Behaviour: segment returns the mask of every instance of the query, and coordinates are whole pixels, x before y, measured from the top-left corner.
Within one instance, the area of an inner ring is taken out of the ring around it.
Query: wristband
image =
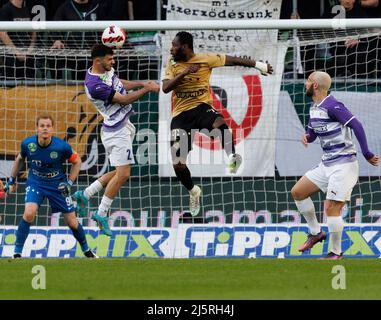
[[[259,70],[262,73],[268,73],[268,67],[267,63],[264,63],[260,61],[256,61],[255,66],[255,68]]]

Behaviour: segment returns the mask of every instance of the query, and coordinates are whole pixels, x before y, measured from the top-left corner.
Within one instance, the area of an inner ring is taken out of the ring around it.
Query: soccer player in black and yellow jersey
[[[263,62],[216,53],[193,53],[193,37],[190,33],[182,31],[176,34],[172,42],[171,56],[167,63],[165,74],[163,78],[162,89],[164,93],[172,92],[172,101],[173,105],[171,127],[171,149],[173,166],[177,177],[190,193],[190,211],[193,217],[199,213],[200,207],[201,188],[193,183],[190,172],[186,164],[186,158],[192,146],[195,130],[220,130],[220,140],[229,159],[229,169],[231,173],[236,173],[242,161],[241,155],[235,153],[235,148],[232,135],[222,115],[213,108],[209,82],[211,74],[213,68],[227,66],[241,66],[257,68],[263,75],[272,74],[273,70],[271,65]]]

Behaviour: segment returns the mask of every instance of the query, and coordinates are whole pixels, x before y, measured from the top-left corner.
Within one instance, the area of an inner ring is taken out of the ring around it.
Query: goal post
[[[328,252],[328,242],[301,256],[297,249],[307,236],[308,229],[304,219],[299,214],[290,194],[291,188],[304,173],[318,163],[321,156],[320,146],[315,142],[306,149],[299,142],[309,118],[310,101],[304,94],[305,75],[316,69],[327,71],[333,78],[332,93],[354,113],[364,125],[370,147],[376,154],[381,154],[381,139],[379,134],[381,90],[378,73],[378,53],[381,19],[253,20],[124,21],[44,22],[0,22],[0,31],[15,32],[38,32],[41,46],[29,50],[20,43],[18,47],[33,63],[29,65],[7,65],[7,57],[14,54],[14,49],[0,45],[0,113],[1,132],[0,157],[0,177],[3,181],[9,176],[12,163],[19,150],[22,139],[35,133],[34,124],[36,114],[48,110],[56,120],[55,134],[69,142],[82,158],[81,171],[72,191],[83,188],[111,169],[100,138],[102,118],[86,97],[83,84],[84,75],[91,62],[89,48],[70,48],[73,43],[68,43],[65,49],[51,49],[52,32],[100,32],[109,25],[116,24],[127,31],[127,44],[121,49],[115,50],[115,69],[121,78],[132,80],[161,80],[172,40],[177,31],[184,30],[191,32],[195,40],[195,52],[212,52],[246,56],[259,60],[268,60],[274,67],[274,75],[264,77],[253,69],[233,67],[215,68],[211,76],[213,106],[223,114],[236,139],[237,149],[244,157],[243,166],[237,174],[229,174],[226,169],[226,156],[217,143],[198,137],[188,159],[194,180],[203,190],[200,217],[189,218],[186,213],[189,209],[189,194],[174,175],[169,156],[171,106],[170,95],[150,93],[133,104],[136,113],[131,119],[137,129],[133,144],[136,164],[132,167],[132,175],[112,204],[111,217],[113,235],[111,239],[101,235],[90,215],[99,206],[102,192],[91,199],[88,216],[79,218],[86,230],[90,245],[96,249],[98,255],[108,257],[316,257]],[[351,200],[342,211],[346,226],[343,238],[343,246],[348,257],[377,257],[381,255],[380,234],[381,201],[380,168],[373,168],[364,160],[358,145],[360,169],[360,178],[352,193]],[[71,257],[82,256],[63,220],[62,214],[51,212],[48,203],[43,203],[26,244],[26,255]],[[25,177],[20,175],[18,191],[0,200],[0,257],[11,256],[15,232],[24,210]],[[313,198],[319,222],[326,228],[323,210],[324,193],[317,193]],[[360,44],[350,51],[344,47],[347,39],[357,39]],[[297,39],[289,30],[297,29]],[[292,51],[298,52],[296,62]]]

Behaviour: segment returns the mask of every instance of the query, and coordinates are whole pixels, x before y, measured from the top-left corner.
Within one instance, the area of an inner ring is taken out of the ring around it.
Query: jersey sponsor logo
[[[32,171],[33,175],[34,175],[41,178],[47,178],[49,179],[57,177],[60,173],[61,172],[57,171],[46,173],[42,173],[34,169],[32,169]]]
[[[31,152],[35,152],[37,150],[37,146],[36,143],[29,143],[28,146],[29,151]]]
[[[38,167],[42,167],[42,162],[43,161],[39,160],[32,159],[31,162]]]
[[[314,131],[320,133],[329,131],[328,130],[328,129],[327,125],[323,125],[321,126],[314,126],[313,129]]]
[[[58,157],[58,153],[54,151],[53,150],[50,154],[51,159],[56,159]]]
[[[178,99],[179,98],[192,98],[201,96],[207,92],[207,90],[205,89],[201,89],[196,91],[182,92],[177,92],[175,93]]]

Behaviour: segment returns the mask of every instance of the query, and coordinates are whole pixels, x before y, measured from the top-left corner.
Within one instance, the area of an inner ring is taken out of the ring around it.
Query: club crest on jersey
[[[37,149],[37,145],[34,143],[29,143],[28,146],[28,150],[29,148],[30,152],[35,152]]]
[[[58,156],[57,152],[54,151],[50,153],[50,157],[53,159],[56,159]]]
[[[100,75],[99,78],[105,83],[109,86],[113,85],[112,84],[112,73],[110,78],[109,72],[105,73],[104,75]]]

